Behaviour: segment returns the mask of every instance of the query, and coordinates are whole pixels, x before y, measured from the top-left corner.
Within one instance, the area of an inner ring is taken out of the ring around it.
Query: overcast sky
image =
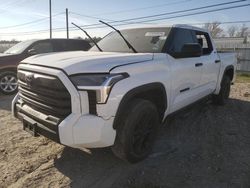
[[[151,15],[183,10],[227,2],[230,2],[234,0],[210,0],[205,1],[197,0],[128,0],[108,0],[104,1],[98,0],[52,0],[52,9],[53,15],[58,15],[53,17],[53,28],[60,28],[65,27],[65,8],[68,8],[70,12],[69,17],[69,23],[74,22],[80,25],[86,25],[98,23],[98,18],[105,20],[103,21],[119,20]],[[45,31],[49,29],[49,19],[45,18],[49,16],[49,0],[0,0],[0,40],[9,40],[13,39],[22,40],[34,38],[45,38],[49,37],[49,32]],[[156,23],[169,25],[174,24],[182,24],[218,21],[223,22],[245,20],[250,20],[250,6],[245,7],[204,14],[189,16],[180,18],[176,18],[153,22],[154,24]],[[92,29],[88,30],[91,35],[96,36],[103,36],[111,30],[107,28],[100,28],[98,29]],[[66,35],[66,31],[53,31],[53,37],[58,38],[64,38]],[[250,4],[250,0],[247,1],[219,7],[207,9],[208,10],[225,7],[241,5],[246,4]],[[79,31],[72,31],[71,29],[70,34],[71,38],[79,36],[85,37],[83,33]],[[13,27],[13,26],[35,21],[40,19],[40,21],[21,26]],[[29,32],[44,30],[45,32],[37,34],[33,34]],[[222,26],[226,29],[230,25],[226,24]],[[132,27],[125,25],[118,28]],[[80,16],[76,14],[80,14],[85,16]],[[173,14],[177,16],[182,14]],[[250,26],[250,23],[245,24]]]

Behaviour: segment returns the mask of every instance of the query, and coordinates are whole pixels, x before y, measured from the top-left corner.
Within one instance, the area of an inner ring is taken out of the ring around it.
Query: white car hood
[[[108,72],[114,67],[123,65],[133,63],[148,61],[153,59],[153,53],[124,53],[102,52],[93,52],[75,51],[73,52],[65,52],[55,53],[43,54],[32,56],[22,61],[24,63],[28,63],[28,64],[45,66],[49,67],[62,69],[69,75],[80,73],[91,73]]]

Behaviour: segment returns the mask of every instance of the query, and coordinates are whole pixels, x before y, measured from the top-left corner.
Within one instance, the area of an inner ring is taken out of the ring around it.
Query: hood
[[[141,62],[145,61],[152,60],[154,54],[150,53],[124,53],[102,52],[90,52],[76,51],[74,52],[65,52],[45,54],[36,55],[28,58],[22,61],[24,63],[28,63],[28,64],[45,66],[62,69],[69,75],[85,72],[83,73],[91,73],[108,72],[114,67],[132,63]]]

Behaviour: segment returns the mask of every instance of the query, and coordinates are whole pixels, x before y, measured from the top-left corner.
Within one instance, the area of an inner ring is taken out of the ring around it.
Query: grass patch
[[[250,73],[237,73],[236,78],[236,82],[239,83],[250,83]]]

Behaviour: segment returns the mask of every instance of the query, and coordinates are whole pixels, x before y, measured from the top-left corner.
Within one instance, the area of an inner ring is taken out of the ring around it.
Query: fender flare
[[[15,67],[10,67],[6,68],[0,69],[0,76],[1,76],[6,72],[12,72],[17,74],[17,68]]]
[[[224,70],[223,75],[221,81],[228,70],[232,69],[234,73],[234,69],[235,69],[233,65],[228,65]]]
[[[164,101],[162,101],[163,106],[164,110],[163,115],[166,110],[168,105],[167,99],[167,95],[166,90],[163,84],[159,82],[153,82],[155,83],[151,83],[139,86],[132,89],[127,92],[123,97],[119,104],[118,109],[116,113],[113,125],[113,128],[116,129],[119,124],[119,119],[120,115],[123,111],[125,109],[126,105],[130,100],[134,98],[138,95],[148,91],[156,90],[160,90],[162,92],[164,99]]]

